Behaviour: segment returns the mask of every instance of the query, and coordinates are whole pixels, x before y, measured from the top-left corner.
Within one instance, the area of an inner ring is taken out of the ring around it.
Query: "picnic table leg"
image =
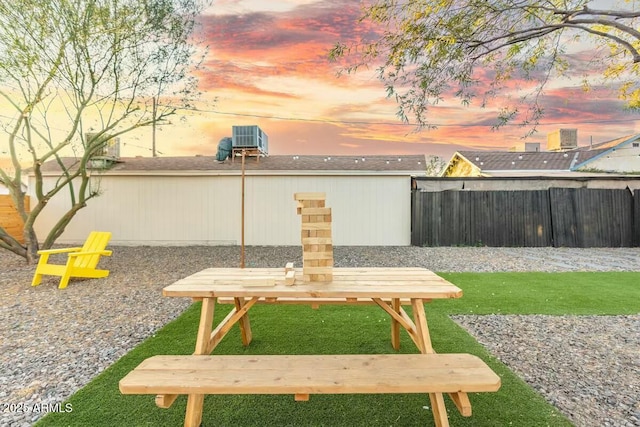
[[[426,315],[424,307],[424,301],[421,299],[411,299],[413,314],[417,332],[420,352],[426,354],[435,353],[431,341],[427,323]],[[444,400],[442,393],[430,393],[429,396],[435,424],[436,427],[449,427],[448,417]]]
[[[246,312],[239,321],[239,324],[243,346],[247,346],[251,343],[252,339],[252,332],[248,315]],[[245,304],[246,303],[244,298],[234,298],[235,307],[237,311],[240,311]]]
[[[415,326],[419,343],[419,349],[421,353],[434,353],[431,341],[427,323],[426,315],[424,307],[424,303],[422,299],[411,299]]]
[[[392,345],[395,350],[399,350],[400,346],[400,325],[398,321],[391,317],[391,339]],[[392,308],[396,313],[400,313],[400,309],[401,307],[399,298],[392,298]]]
[[[204,395],[188,395],[188,398],[184,423],[184,427],[197,427],[201,426],[204,397]]]
[[[211,336],[216,298],[204,298],[202,302],[202,306],[199,326],[194,354],[199,355],[206,355],[208,349]],[[199,427],[201,423],[202,418],[204,395],[198,394],[190,394],[188,397],[184,425],[186,427]]]

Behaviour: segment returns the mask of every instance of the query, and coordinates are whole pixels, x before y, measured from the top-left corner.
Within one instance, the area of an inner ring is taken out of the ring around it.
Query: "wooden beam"
[[[160,394],[156,396],[155,401],[156,405],[161,408],[165,409],[171,407],[171,406],[175,401],[179,395],[177,394],[168,394],[166,395]]]
[[[207,349],[207,354],[210,354],[213,350],[230,330],[234,324],[238,322],[259,299],[259,297],[254,297],[245,303],[240,309],[234,308],[230,312],[211,333]]]
[[[466,417],[470,417],[472,414],[472,409],[470,401],[466,392],[459,392],[457,393],[449,393],[450,397],[456,406],[462,416]]]

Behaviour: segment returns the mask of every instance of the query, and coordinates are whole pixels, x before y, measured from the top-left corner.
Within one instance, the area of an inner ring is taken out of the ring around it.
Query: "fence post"
[[[633,232],[632,239],[632,243],[631,243],[633,247],[640,247],[640,189],[636,189],[633,193],[633,205],[632,226]]]

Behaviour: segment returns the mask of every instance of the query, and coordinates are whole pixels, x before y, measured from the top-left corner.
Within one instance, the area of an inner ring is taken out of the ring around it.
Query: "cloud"
[[[199,72],[202,90],[219,95],[217,108],[230,114],[226,116],[210,115],[199,133],[209,135],[210,141],[193,143],[189,150],[210,149],[219,138],[228,134],[232,124],[258,124],[270,135],[270,151],[275,154],[287,153],[296,154],[437,153],[447,158],[457,149],[504,149],[517,144],[530,128],[508,125],[494,132],[500,107],[510,103],[525,111],[526,105],[519,103],[523,95],[533,96],[538,79],[546,77],[540,69],[534,72],[529,80],[517,76],[507,81],[503,91],[494,98],[488,98],[486,108],[480,108],[496,72],[490,69],[477,68],[476,97],[470,106],[463,106],[453,95],[456,88],[450,88],[444,101],[429,107],[428,121],[438,128],[416,132],[414,126],[403,126],[397,117],[397,106],[394,99],[386,99],[383,85],[375,76],[373,68],[337,78],[335,73],[346,63],[330,63],[327,52],[338,42],[355,43],[372,40],[380,31],[369,23],[359,21],[362,12],[359,0],[341,0],[294,2],[282,0],[253,6],[249,1],[226,1],[203,18],[200,37],[208,40],[210,52],[205,62],[206,70]],[[568,58],[571,68],[565,76],[550,81],[540,101],[545,110],[545,115],[535,134],[527,141],[545,141],[547,133],[559,127],[579,127],[579,139],[594,135],[602,140],[611,139],[624,125],[605,131],[601,121],[613,121],[620,117],[622,104],[614,94],[596,83],[590,93],[581,92],[581,78],[595,79],[598,75],[591,71],[593,51],[573,49]],[[252,115],[274,118],[246,117]]]
[[[304,75],[308,78],[335,81],[338,66],[329,61],[328,52],[338,41],[351,41],[369,37],[373,31],[370,26],[357,24],[361,11],[358,1],[344,2],[330,1],[302,5],[289,11],[281,12],[261,12],[230,14],[206,15],[202,17],[199,37],[204,39],[209,44],[210,54],[206,61],[208,67],[217,72],[224,73],[232,67],[235,81],[245,81],[265,76],[279,76]],[[210,81],[203,81],[203,89],[213,89]]]

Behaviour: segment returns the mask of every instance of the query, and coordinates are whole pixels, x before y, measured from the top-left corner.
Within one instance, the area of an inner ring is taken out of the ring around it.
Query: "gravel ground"
[[[81,388],[95,376],[184,310],[191,300],[161,297],[161,289],[172,282],[207,267],[236,267],[239,262],[239,247],[216,247],[113,247],[113,256],[102,260],[100,266],[111,270],[109,278],[92,281],[73,280],[65,291],[57,290],[57,279],[45,277],[41,286],[30,287],[34,268],[6,251],[0,249],[0,383],[0,426],[28,426],[39,418],[38,414],[5,411],[7,403],[25,405],[59,403]],[[463,326],[494,354],[579,426],[640,426],[640,316],[492,316],[455,316],[454,320]],[[640,249],[493,248],[335,247],[335,266],[418,266],[441,272],[548,271],[640,271]],[[299,247],[248,247],[245,264],[249,267],[279,267],[292,260],[301,265]]]

